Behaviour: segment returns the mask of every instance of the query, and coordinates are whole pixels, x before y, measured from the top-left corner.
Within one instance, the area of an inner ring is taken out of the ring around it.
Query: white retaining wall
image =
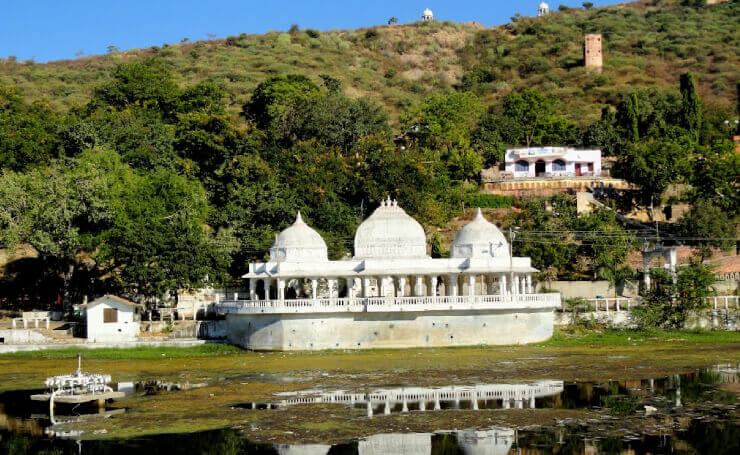
[[[356,313],[240,314],[227,314],[226,321],[229,342],[252,350],[301,350],[433,347],[479,345],[503,345],[532,343],[546,340],[552,336],[554,323],[553,308],[525,308],[514,310],[456,310],[416,312],[380,311]]]

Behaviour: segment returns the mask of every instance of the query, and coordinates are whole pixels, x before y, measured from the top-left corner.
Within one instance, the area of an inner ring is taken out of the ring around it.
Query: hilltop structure
[[[584,61],[585,67],[600,72],[603,66],[602,43],[602,34],[588,34],[585,36],[584,53]]]
[[[539,5],[538,10],[538,17],[541,16],[548,15],[550,11],[549,9],[549,5],[545,2],[541,2]]]
[[[432,10],[428,8],[426,8],[422,13],[422,20],[425,21],[430,21],[434,18]]]
[[[252,349],[275,350],[332,349],[530,343],[550,338],[553,328],[553,309],[560,306],[560,294],[534,294],[531,260],[525,257],[512,257],[510,245],[500,230],[478,211],[474,219],[460,230],[453,241],[450,258],[434,259],[427,255],[425,230],[395,202],[387,198],[357,229],[354,241],[354,258],[347,260],[329,261],[326,244],[319,234],[305,223],[299,213],[294,223],[278,235],[267,262],[250,264],[245,278],[249,283],[249,295],[220,302],[220,311],[226,314],[228,337],[231,342]]]

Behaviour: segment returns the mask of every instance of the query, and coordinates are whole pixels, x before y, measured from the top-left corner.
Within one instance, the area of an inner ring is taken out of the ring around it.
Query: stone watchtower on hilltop
[[[602,34],[587,34],[585,38],[584,53],[584,59],[585,67],[593,70],[601,71],[603,66],[602,41]]]

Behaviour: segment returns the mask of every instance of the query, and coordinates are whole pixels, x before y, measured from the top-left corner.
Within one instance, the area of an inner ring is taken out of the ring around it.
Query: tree
[[[274,77],[260,83],[253,92],[249,102],[243,106],[243,115],[249,120],[254,121],[257,127],[266,131],[277,140],[289,139],[290,132],[294,129],[296,109],[301,102],[309,102],[321,95],[320,88],[304,75],[291,74],[284,77]]]
[[[394,16],[388,20],[388,25],[394,25],[398,24],[398,18]]]
[[[636,323],[641,327],[682,329],[689,315],[693,312],[707,307],[704,299],[713,294],[714,275],[708,267],[700,264],[694,264],[678,268],[675,281],[669,272],[664,269],[652,269],[651,276],[652,288],[645,293],[642,305],[632,308],[632,313]]]
[[[470,178],[478,174],[482,165],[482,158],[479,152],[475,151],[471,145],[471,132],[475,127],[483,110],[483,106],[477,96],[470,92],[453,92],[446,95],[429,96],[418,109],[406,115],[402,120],[403,128],[408,131],[418,131],[415,135],[417,145],[428,150],[432,154],[437,154],[439,158],[446,166],[452,177],[459,180]]]
[[[638,97],[636,93],[633,93],[619,104],[617,111],[616,120],[621,127],[627,134],[630,141],[636,142],[640,139],[639,124],[639,115],[640,117]]]
[[[39,102],[31,104],[26,104],[14,89],[0,86],[0,169],[22,170],[34,166],[38,166],[46,163],[52,158],[56,156],[58,144],[56,132],[60,120],[49,107]]]
[[[598,147],[601,149],[604,156],[615,156],[621,151],[622,145],[622,139],[615,125],[616,121],[616,117],[609,107],[602,108],[601,119],[587,126],[582,142],[585,146]]]
[[[693,75],[689,73],[685,73],[680,76],[680,90],[682,98],[681,111],[681,124],[687,130],[694,141],[698,143],[702,124],[702,114],[701,101],[696,91]]]
[[[697,200],[689,212],[679,220],[678,224],[681,235],[698,239],[688,242],[698,246],[702,261],[711,255],[711,247],[720,248],[727,250],[733,247],[735,243],[736,232],[735,225],[724,210],[704,200]]]
[[[662,196],[668,186],[679,181],[684,175],[688,174],[689,161],[686,147],[673,142],[650,139],[648,141],[631,144],[620,157],[613,169],[613,173],[616,177],[623,178],[639,187],[636,193],[636,202],[644,207],[648,208],[649,218],[654,219],[656,205],[660,204]]]
[[[172,119],[180,96],[180,89],[173,79],[170,71],[163,60],[157,59],[149,59],[138,62],[119,64],[112,73],[112,80],[106,84],[96,89],[88,109],[106,108],[111,107],[119,110],[132,106],[161,112],[163,116]]]
[[[368,136],[375,135],[386,137],[390,135],[390,130],[387,113],[376,103],[366,98],[353,99],[337,93],[330,94],[313,98],[311,103],[301,103],[296,110],[295,128],[292,134],[295,140],[306,140],[315,139],[330,147],[335,147],[344,154],[349,154],[359,140]]]
[[[735,145],[727,139],[721,139],[706,147],[698,146],[693,161],[691,180],[692,188],[688,193],[692,201],[704,200],[720,208],[731,218],[737,215],[740,205],[740,192],[738,188],[738,177],[740,173],[740,156],[735,151]]]
[[[589,10],[593,8],[594,6],[593,2],[583,2],[582,5],[586,10]]]

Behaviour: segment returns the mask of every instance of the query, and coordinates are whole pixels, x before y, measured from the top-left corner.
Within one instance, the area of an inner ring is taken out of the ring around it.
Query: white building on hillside
[[[565,147],[534,147],[528,148],[507,149],[505,155],[505,171],[514,178],[579,177],[601,177],[601,151],[597,149],[591,150],[582,150]]]
[[[110,295],[106,295],[86,304],[87,338],[89,342],[107,342],[134,341],[140,333],[140,305],[122,298]]]
[[[434,18],[432,10],[428,8],[427,8],[423,11],[422,16],[422,20],[425,21],[430,21]]]
[[[542,2],[539,4],[538,11],[538,16],[543,16],[549,14],[549,6],[546,2]]]
[[[249,282],[249,295],[222,302],[219,309],[226,314],[230,341],[255,349],[314,349],[523,343],[545,339],[552,334],[552,309],[560,304],[559,294],[533,295],[532,268],[530,258],[511,256],[509,243],[497,227],[485,219],[479,209],[473,220],[459,231],[453,242],[450,258],[434,259],[427,255],[426,236],[422,226],[393,201],[387,199],[358,227],[354,241],[354,257],[350,260],[329,261],[325,241],[297,215],[295,223],[280,233],[270,251],[270,262],[249,264],[249,273],[243,276]],[[370,319],[366,313],[376,313]]]

